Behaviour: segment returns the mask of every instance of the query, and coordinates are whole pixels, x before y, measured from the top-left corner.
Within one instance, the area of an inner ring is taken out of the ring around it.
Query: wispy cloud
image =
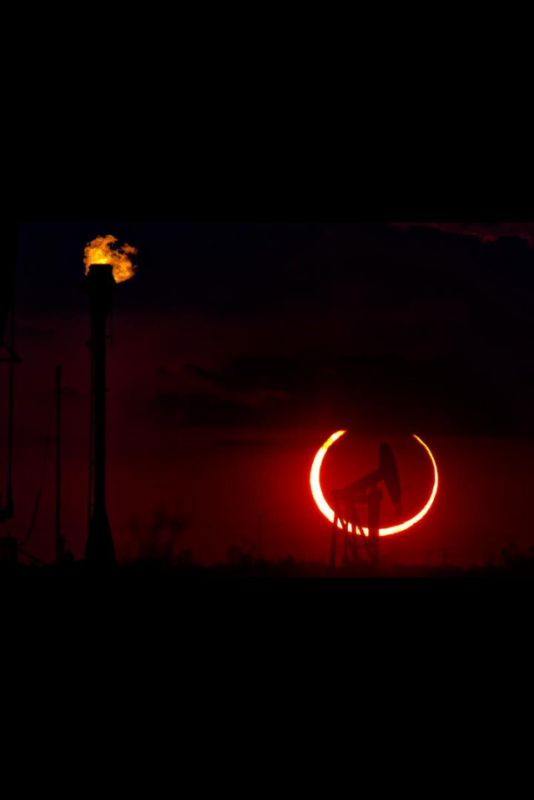
[[[504,237],[519,237],[528,240],[531,246],[534,246],[534,222],[515,223],[492,222],[410,222],[408,223],[389,223],[392,225],[402,227],[409,227],[422,226],[435,228],[447,232],[465,235],[474,235],[485,241],[494,241],[499,238]]]

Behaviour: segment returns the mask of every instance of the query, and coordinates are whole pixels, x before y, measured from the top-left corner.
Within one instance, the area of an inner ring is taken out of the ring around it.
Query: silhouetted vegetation
[[[136,560],[123,562],[115,568],[115,572],[124,576],[150,575],[169,575],[172,579],[193,578],[240,578],[244,579],[293,578],[343,578],[347,579],[396,578],[442,579],[453,578],[497,578],[534,577],[534,547],[526,551],[519,551],[513,544],[503,550],[499,558],[492,557],[485,566],[461,567],[452,565],[446,566],[384,564],[378,565],[361,563],[347,564],[333,570],[324,563],[295,561],[291,556],[277,562],[256,559],[252,548],[245,540],[242,547],[230,547],[226,562],[208,566],[196,563],[191,550],[184,550],[174,555],[165,536],[158,542],[140,548],[144,554]],[[34,562],[24,563],[25,556],[20,556],[18,563],[0,563],[0,578],[10,573],[71,574],[92,574],[96,571],[82,562],[68,562],[62,566],[47,567],[43,564]],[[168,531],[167,522],[160,529]],[[175,528],[178,534],[180,527],[178,523]]]

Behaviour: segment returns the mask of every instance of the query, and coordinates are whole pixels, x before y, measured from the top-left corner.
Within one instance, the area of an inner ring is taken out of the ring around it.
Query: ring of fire
[[[330,438],[317,453],[311,470],[310,483],[313,496],[319,510],[333,526],[335,519],[335,513],[328,503],[322,490],[321,481],[321,470],[327,454],[331,447],[345,435],[348,431],[339,431],[331,436]],[[439,490],[439,473],[437,464],[433,454],[428,446],[418,436],[413,435],[414,439],[424,448],[432,464],[434,475],[434,483],[430,499],[422,510],[415,516],[402,524],[388,528],[380,529],[380,536],[385,537],[399,534],[412,528],[427,516],[434,504]],[[369,530],[364,528],[364,535],[369,536]],[[338,526],[342,530],[344,525],[339,521]],[[352,527],[349,523],[349,532],[352,533]]]

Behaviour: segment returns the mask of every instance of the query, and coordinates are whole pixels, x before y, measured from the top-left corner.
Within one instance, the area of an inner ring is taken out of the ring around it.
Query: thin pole
[[[262,562],[262,527],[264,515],[259,513],[258,520],[258,562]]]
[[[62,371],[59,365],[56,370],[56,409],[57,413],[56,424],[56,560],[59,564],[63,555],[63,546],[61,532],[61,507],[62,471],[61,454],[62,412]]]
[[[15,315],[13,309],[11,312],[10,340],[9,377],[9,393],[8,448],[8,478],[7,495],[8,503],[11,504],[13,496],[13,452],[14,430],[14,394],[15,372]]]

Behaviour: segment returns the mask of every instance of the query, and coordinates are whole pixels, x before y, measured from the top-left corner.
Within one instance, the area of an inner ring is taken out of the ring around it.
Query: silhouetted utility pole
[[[56,563],[60,563],[63,559],[64,553],[64,540],[61,534],[61,509],[62,487],[61,435],[62,431],[62,372],[59,365],[56,370],[56,410],[57,414],[56,419],[56,549]]]
[[[261,562],[262,558],[262,532],[264,515],[260,513],[258,516],[258,562]]]
[[[9,369],[10,369],[9,382],[9,394],[8,449],[8,478],[7,497],[8,505],[13,515],[13,507],[14,503],[13,496],[13,458],[14,436],[14,397],[15,375],[15,365],[16,363],[14,351],[15,343],[15,314],[13,309],[11,315],[10,338],[10,347],[11,355]]]

